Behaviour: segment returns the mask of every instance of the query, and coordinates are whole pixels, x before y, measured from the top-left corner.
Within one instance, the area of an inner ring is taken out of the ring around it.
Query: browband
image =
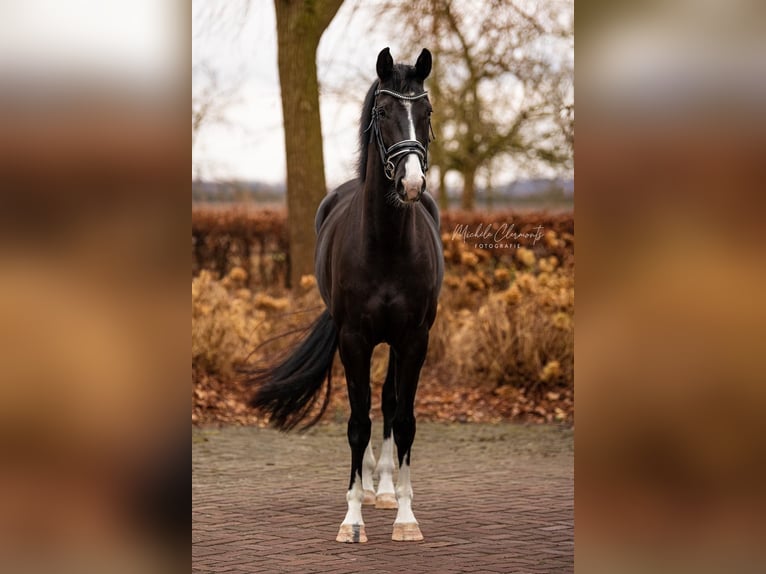
[[[405,95],[397,92],[385,89],[380,89],[375,92],[376,96],[380,94],[387,94],[402,100],[411,101],[426,97],[429,92],[425,91],[420,94],[412,96]]]

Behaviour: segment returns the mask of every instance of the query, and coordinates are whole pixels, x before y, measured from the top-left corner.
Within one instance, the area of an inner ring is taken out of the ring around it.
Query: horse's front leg
[[[428,343],[428,330],[407,339],[406,344],[397,349],[396,380],[397,398],[395,415],[393,421],[393,432],[398,452],[399,472],[396,488],[396,493],[398,508],[393,530],[392,539],[396,541],[418,541],[424,539],[412,509],[413,493],[410,476],[411,448],[415,437],[416,425],[414,410],[414,401],[421,368],[425,359]]]
[[[347,493],[348,510],[339,530],[336,540],[340,542],[366,542],[367,538],[362,517],[362,506],[364,498],[363,472],[365,453],[370,441],[371,429],[371,421],[369,417],[370,403],[370,365],[372,349],[359,334],[343,328],[339,334],[339,351],[345,369],[351,413],[348,423],[348,439],[351,450],[351,469],[349,487]]]

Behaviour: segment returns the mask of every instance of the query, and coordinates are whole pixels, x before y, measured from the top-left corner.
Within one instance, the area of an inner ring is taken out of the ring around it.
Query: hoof
[[[393,493],[384,493],[377,495],[375,501],[375,509],[397,509],[398,505],[396,497]]]
[[[374,505],[376,502],[376,496],[374,491],[369,490],[365,490],[364,492],[363,505]]]
[[[364,524],[359,525],[343,524],[340,527],[336,540],[337,542],[352,543],[363,543],[367,542],[367,538]]]
[[[392,538],[395,541],[420,541],[424,539],[417,523],[394,523]]]

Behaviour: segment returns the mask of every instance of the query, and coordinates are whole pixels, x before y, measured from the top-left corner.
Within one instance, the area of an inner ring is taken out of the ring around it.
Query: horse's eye
[[[386,112],[384,108],[380,107],[379,107],[377,111],[379,119],[380,118],[385,118],[386,116]]]

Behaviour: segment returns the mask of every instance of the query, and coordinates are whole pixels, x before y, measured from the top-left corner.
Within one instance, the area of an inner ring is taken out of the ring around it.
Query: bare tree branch
[[[440,133],[448,137],[450,141],[440,141],[434,148],[432,164],[439,168],[440,175],[447,171],[460,171],[464,180],[463,207],[472,207],[473,178],[500,157],[513,158],[519,163],[551,166],[565,171],[571,169],[574,128],[572,92],[571,45],[573,32],[570,5],[564,2],[552,2],[535,6],[515,0],[492,0],[488,2],[441,0],[389,0],[381,5],[377,20],[388,18],[395,21],[411,41],[428,45],[438,65],[429,81],[435,108],[434,123]]]

